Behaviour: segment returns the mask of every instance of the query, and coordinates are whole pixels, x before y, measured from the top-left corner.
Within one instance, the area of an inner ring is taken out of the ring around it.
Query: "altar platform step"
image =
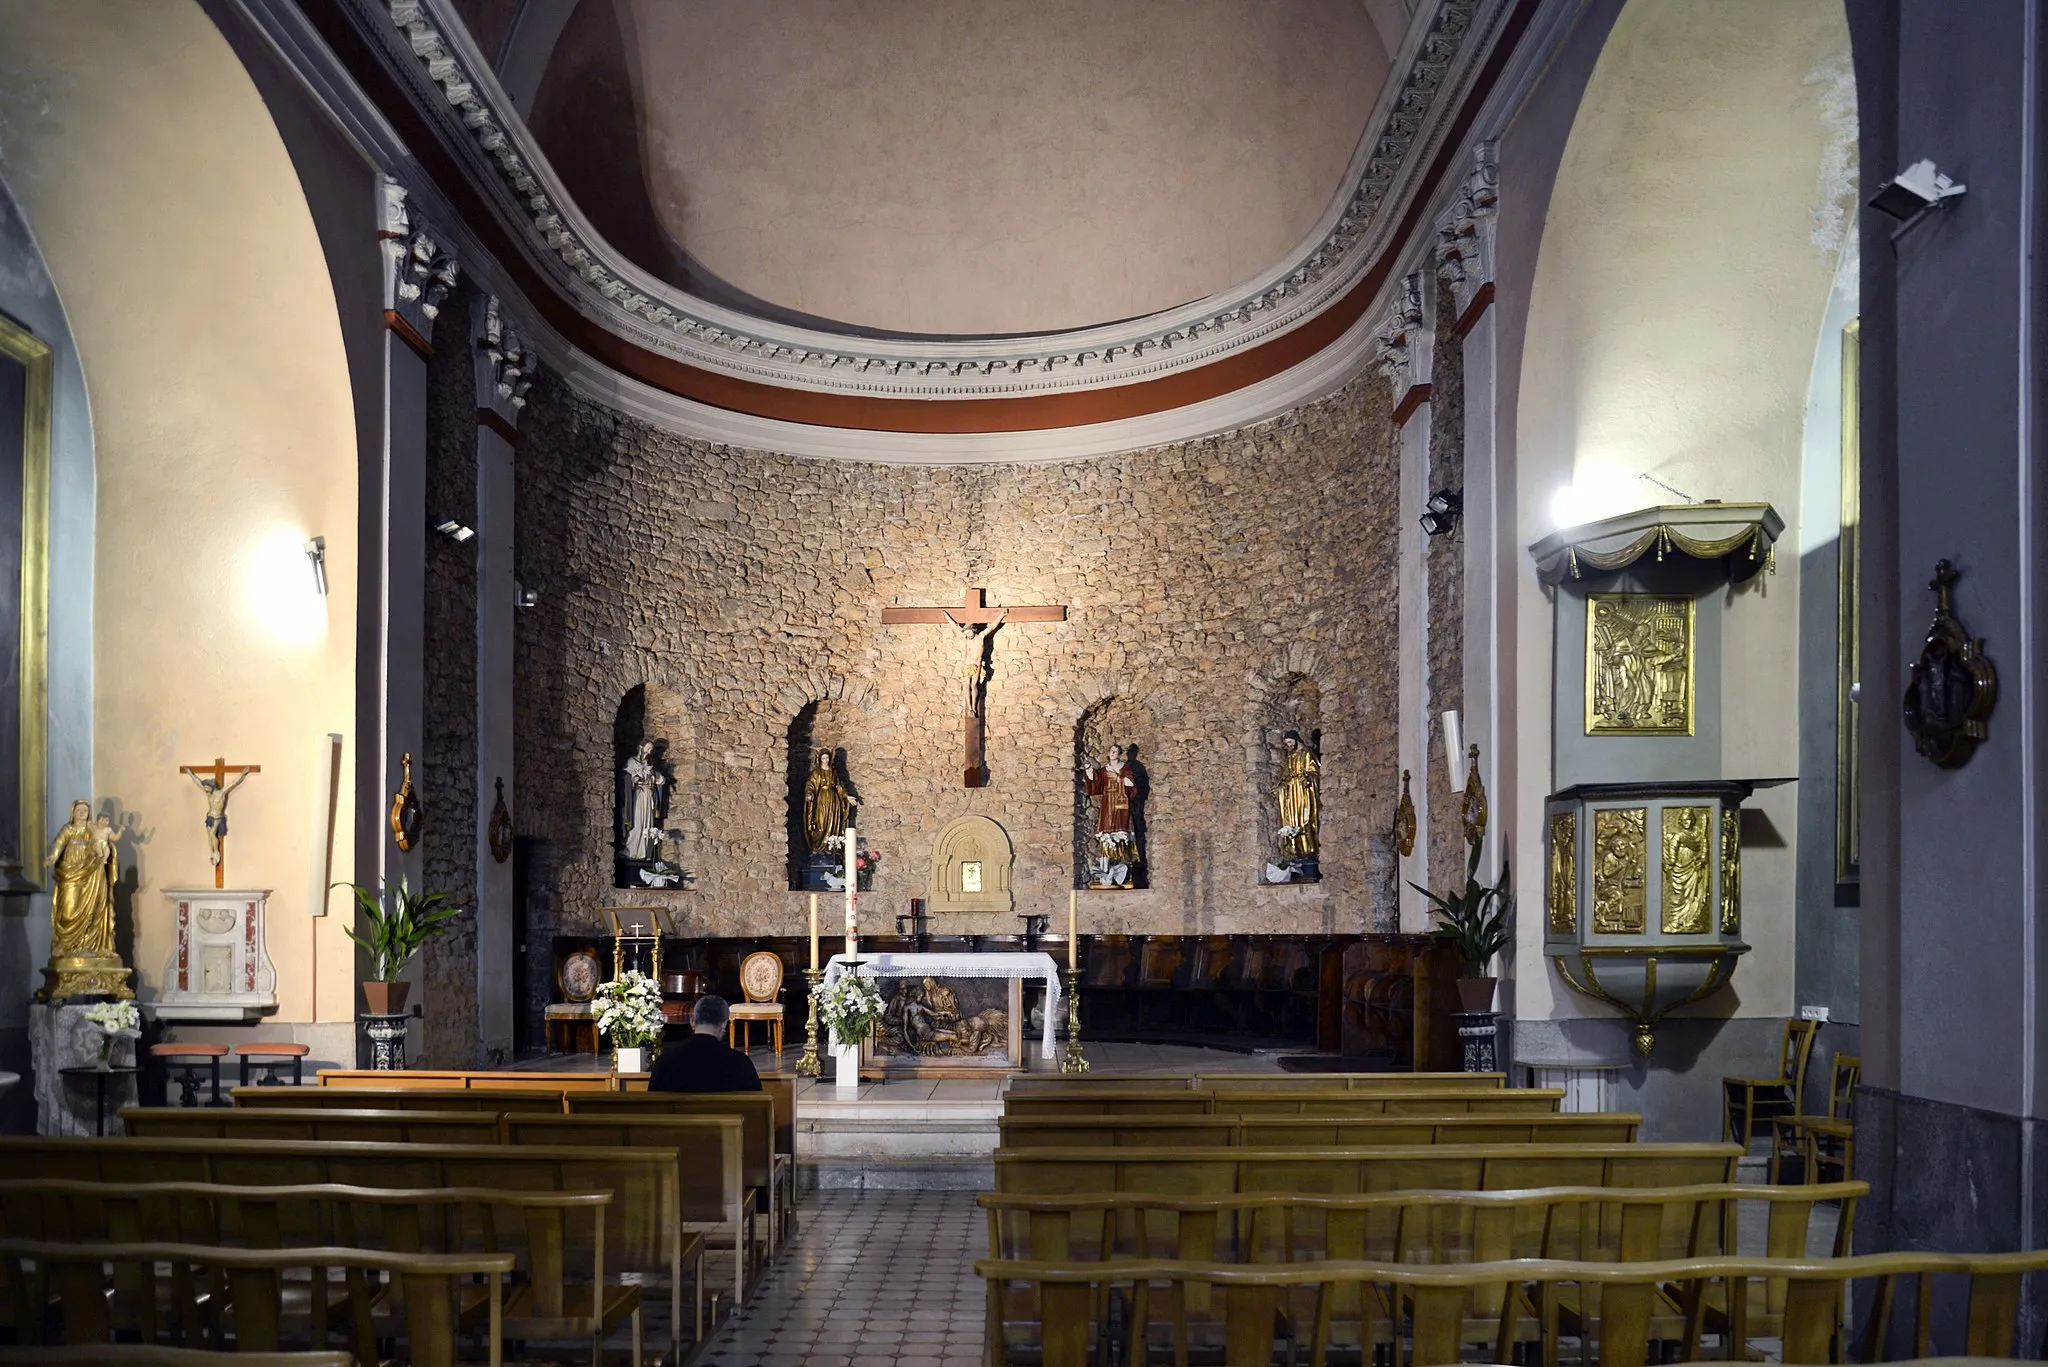
[[[987,1190],[993,1183],[992,1155],[998,1141],[1002,1080],[985,1078],[899,1078],[864,1082],[855,1094],[845,1097],[831,1081],[802,1083],[797,1098],[798,1189],[804,1190]]]

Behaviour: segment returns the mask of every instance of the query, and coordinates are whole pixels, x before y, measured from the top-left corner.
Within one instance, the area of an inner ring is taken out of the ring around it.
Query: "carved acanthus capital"
[[[384,306],[387,312],[412,331],[422,344],[431,344],[434,321],[458,278],[458,265],[451,248],[411,208],[405,186],[387,176],[379,176],[379,233],[384,255]]]
[[[1433,365],[1434,323],[1431,294],[1425,274],[1417,270],[1402,277],[1391,307],[1377,328],[1376,362],[1391,383],[1397,408],[1404,403],[1412,392],[1430,385]]]
[[[1474,147],[1475,168],[1463,182],[1459,196],[1437,221],[1436,251],[1439,273],[1452,293],[1461,320],[1483,286],[1492,281],[1495,224],[1498,192],[1497,144],[1489,139]]]
[[[500,302],[494,295],[477,298],[471,317],[474,371],[478,410],[493,413],[506,424],[516,425],[538,367],[538,357],[511,324],[503,317]]]

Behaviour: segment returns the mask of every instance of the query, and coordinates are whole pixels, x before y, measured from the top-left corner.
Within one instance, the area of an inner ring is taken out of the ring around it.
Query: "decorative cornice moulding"
[[[1287,260],[1237,289],[1135,320],[1058,334],[986,339],[879,340],[768,322],[710,303],[654,279],[618,255],[581,216],[446,0],[340,0],[350,19],[419,110],[431,117],[527,260],[584,314],[617,336],[652,353],[739,379],[785,388],[871,398],[1008,398],[1127,385],[1200,366],[1292,331],[1347,295],[1385,252],[1402,248],[1394,235],[1517,0],[1428,0],[1418,13],[1344,184],[1312,235]]]

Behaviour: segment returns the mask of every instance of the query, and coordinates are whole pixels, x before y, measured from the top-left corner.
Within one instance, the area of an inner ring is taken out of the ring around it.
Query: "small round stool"
[[[202,1043],[160,1043],[149,1046],[150,1056],[163,1061],[169,1080],[177,1083],[181,1090],[180,1107],[195,1107],[202,1104],[198,1099],[199,1075],[202,1067],[207,1071],[211,1097],[204,1104],[210,1106],[225,1106],[220,1093],[220,1060],[228,1053],[227,1046]]]
[[[296,1043],[251,1043],[234,1046],[239,1064],[241,1086],[250,1086],[252,1071],[262,1072],[261,1076],[254,1085],[267,1086],[285,1085],[280,1075],[288,1066],[291,1071],[291,1086],[303,1085],[303,1062],[309,1051],[309,1046]]]

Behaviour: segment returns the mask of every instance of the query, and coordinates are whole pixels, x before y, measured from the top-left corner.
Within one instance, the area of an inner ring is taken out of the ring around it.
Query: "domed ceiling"
[[[790,0],[580,0],[561,29],[530,104],[529,127],[593,226],[639,266],[667,282],[755,313],[871,334],[988,336],[1072,329],[1157,311],[1226,290],[1271,267],[1306,240],[1338,192],[1390,67],[1386,46],[1357,0]]]

